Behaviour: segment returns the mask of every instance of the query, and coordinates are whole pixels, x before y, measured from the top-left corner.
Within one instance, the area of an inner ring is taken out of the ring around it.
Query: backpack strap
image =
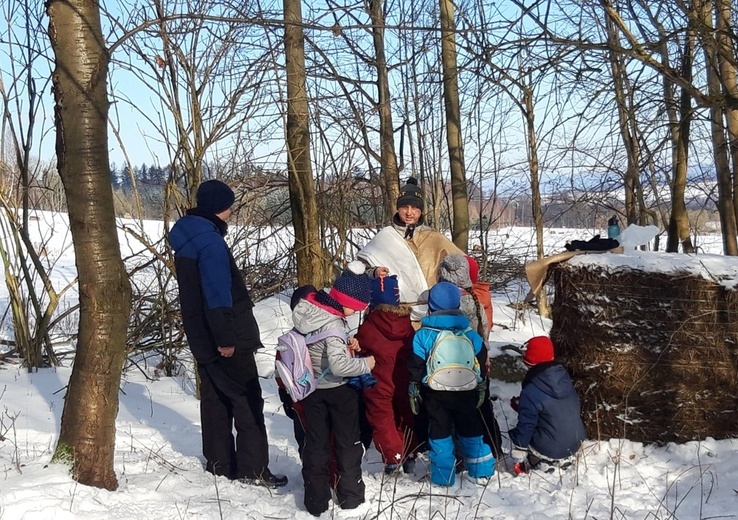
[[[315,333],[311,333],[304,335],[306,344],[309,345],[316,343],[329,337],[337,337],[346,340],[346,336],[345,331],[337,328],[333,328],[323,331]]]
[[[466,332],[474,330],[469,327],[467,327],[464,329],[440,329],[426,326],[422,326],[423,329],[430,330],[437,332],[441,332],[446,331],[451,332],[458,336],[459,335],[466,335]]]
[[[346,336],[345,331],[337,328],[332,328],[316,333],[311,333],[307,335],[304,335],[306,345],[314,344],[329,337],[337,337],[346,341]],[[330,369],[329,367],[326,367],[316,379],[321,381],[326,376]]]

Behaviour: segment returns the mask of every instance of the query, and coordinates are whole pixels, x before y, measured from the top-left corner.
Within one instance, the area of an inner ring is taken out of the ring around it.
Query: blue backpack
[[[425,327],[424,328],[438,332],[426,363],[426,374],[424,381],[432,390],[451,391],[465,391],[475,389],[482,380],[479,364],[475,354],[474,346],[471,340],[465,333],[472,329],[456,330],[442,330]]]

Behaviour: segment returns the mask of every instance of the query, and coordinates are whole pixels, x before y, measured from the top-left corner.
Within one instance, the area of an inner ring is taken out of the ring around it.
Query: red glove
[[[516,412],[518,412],[519,406],[519,396],[515,396],[511,398],[510,403],[511,408]]]

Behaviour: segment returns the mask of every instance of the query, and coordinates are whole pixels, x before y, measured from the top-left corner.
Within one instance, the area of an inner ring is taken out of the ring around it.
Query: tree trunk
[[[531,196],[533,221],[536,234],[536,244],[537,258],[541,260],[544,256],[543,229],[544,222],[540,190],[539,169],[539,161],[537,153],[537,137],[535,129],[533,94],[532,87],[523,86],[523,114],[525,119],[528,148],[527,152],[531,183]],[[542,286],[536,295],[536,301],[539,314],[546,318],[550,317],[551,313],[547,298],[545,286]]]
[[[691,96],[687,89],[681,88],[678,116],[673,95],[673,82],[664,77],[664,90],[670,128],[672,147],[673,178],[671,187],[672,203],[669,225],[666,252],[678,252],[678,247],[680,242],[684,253],[694,253],[694,247],[691,240],[689,221],[685,199],[685,194],[687,182],[690,129],[692,118]],[[692,82],[692,60],[694,36],[693,30],[689,29],[687,36],[682,61],[681,74],[687,81]]]
[[[131,287],[120,255],[114,212],[112,191],[108,173],[109,165],[107,130],[108,101],[106,87],[108,57],[100,22],[99,2],[95,0],[49,0],[49,35],[55,58],[55,67],[52,75],[55,109],[57,167],[64,186],[79,279],[80,317],[76,355],[63,410],[59,440],[53,460],[72,464],[72,476],[80,483],[112,490],[118,487],[113,465],[115,442],[115,421],[118,410],[118,396],[130,308]]]
[[[726,130],[723,118],[724,112],[723,108],[713,104],[710,108],[711,127],[714,161],[716,170],[718,190],[718,210],[721,226],[724,254],[733,256],[738,255],[736,216],[733,205],[733,183],[728,152],[728,142],[726,138]],[[700,37],[705,57],[708,93],[714,100],[723,95],[719,74],[719,61],[715,32],[712,22],[711,2],[706,0],[696,1],[698,18],[696,25],[700,30]]]
[[[640,156],[636,118],[629,86],[626,68],[623,56],[611,51],[609,55],[610,67],[615,95],[620,133],[627,158],[627,163],[624,186],[625,190],[625,213],[628,224],[636,223],[640,224],[638,217],[640,213],[637,194],[640,188],[639,164]],[[616,25],[610,17],[605,13],[609,41],[611,48],[617,47],[618,37]]]
[[[377,73],[378,107],[381,156],[380,171],[384,187],[383,191],[384,223],[390,223],[395,212],[395,203],[399,195],[399,184],[397,159],[395,151],[392,113],[386,56],[385,50],[383,0],[370,0],[369,5],[370,14],[372,21],[372,29]]]
[[[310,154],[309,111],[307,94],[301,7],[301,0],[284,0],[285,32],[285,55],[287,82],[287,120],[286,124],[288,167],[288,178],[290,201],[295,237],[295,250],[299,285],[310,284],[321,288],[327,280],[328,266],[324,266],[324,257],[320,241],[319,222]]]
[[[450,164],[453,204],[452,237],[454,244],[463,251],[468,251],[469,219],[467,186],[462,139],[460,109],[458,86],[458,73],[456,59],[455,27],[454,4],[453,0],[440,0],[440,15],[442,42],[442,60],[447,142]]]
[[[734,27],[731,26],[732,14],[731,0],[715,0],[716,17],[716,41],[721,83],[724,91],[734,97],[738,97],[738,82],[736,78],[738,71],[736,64],[738,53],[734,51],[731,36],[735,34]],[[728,151],[731,162],[732,190],[732,199],[734,218],[738,224],[738,109],[725,106],[724,112],[728,143]]]

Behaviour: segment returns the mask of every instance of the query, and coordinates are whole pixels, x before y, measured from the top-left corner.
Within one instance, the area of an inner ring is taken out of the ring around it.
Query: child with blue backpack
[[[429,422],[428,441],[430,449],[431,483],[448,486],[454,485],[456,475],[453,434],[455,433],[469,476],[482,482],[494,474],[495,459],[489,447],[483,440],[484,429],[478,409],[484,397],[487,351],[481,335],[469,328],[469,321],[459,309],[461,296],[459,288],[450,282],[439,282],[430,289],[428,297],[429,315],[421,319],[421,328],[416,332],[413,342],[413,351],[408,362],[411,383],[409,389],[411,407],[414,414],[419,412],[421,402],[425,404]]]
[[[292,314],[295,329],[305,336],[337,331],[337,335],[331,335],[308,345],[313,372],[319,376],[316,389],[301,401],[305,416],[305,444],[303,450],[304,505],[309,513],[317,517],[328,510],[331,497],[331,482],[330,469],[331,449],[335,453],[338,474],[336,488],[337,504],[344,509],[354,509],[364,502],[365,485],[362,479],[361,464],[363,449],[360,440],[358,395],[347,384],[347,378],[370,373],[376,363],[373,356],[356,358],[350,350],[346,336],[348,328],[345,318],[366,308],[370,300],[370,281],[361,262],[351,262],[335,281],[329,292],[321,291],[309,294],[297,303]]]

